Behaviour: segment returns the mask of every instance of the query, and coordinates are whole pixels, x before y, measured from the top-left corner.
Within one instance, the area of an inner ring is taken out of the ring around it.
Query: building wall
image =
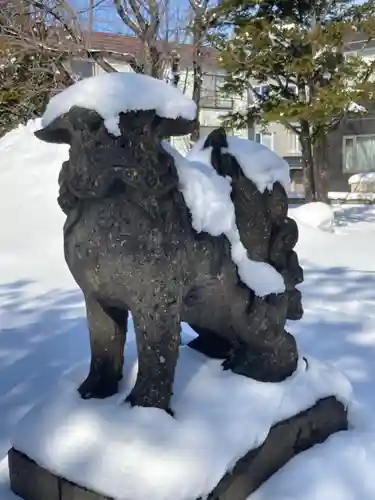
[[[340,125],[338,129],[329,136],[329,149],[328,154],[330,169],[330,189],[333,191],[347,191],[351,189],[348,183],[348,178],[356,172],[346,173],[344,169],[344,138],[347,136],[370,135],[375,134],[375,106],[363,103],[368,111],[367,114],[361,115],[354,113],[350,114]],[[352,55],[360,55],[369,62],[375,58],[375,41],[367,45],[365,49],[361,51],[363,45],[363,41],[357,41],[350,44],[347,53],[348,56]]]
[[[275,122],[268,124],[267,131],[272,134],[273,150],[283,157],[298,157],[301,155],[297,138],[294,134],[286,129],[282,124]],[[259,127],[255,127],[255,132],[260,131]]]
[[[375,115],[370,111],[369,116],[359,117],[350,117],[343,121],[337,131],[336,131],[330,135],[328,156],[330,168],[330,189],[333,191],[349,191],[348,179],[352,175],[357,172],[345,173],[344,168],[344,138],[348,136],[375,135]],[[375,163],[374,165],[374,172],[375,170]],[[359,166],[359,171],[361,170]]]

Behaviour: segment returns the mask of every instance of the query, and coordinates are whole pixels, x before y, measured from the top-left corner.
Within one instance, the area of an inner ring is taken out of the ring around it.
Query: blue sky
[[[117,13],[113,4],[113,0],[93,0],[101,4],[95,9],[94,20],[94,29],[97,31],[101,31],[117,33],[127,33],[126,28]],[[188,9],[188,0],[169,0],[172,14],[170,23],[173,27],[173,17],[178,17],[173,15],[173,12],[179,11],[181,17]],[[71,3],[80,14],[83,22],[88,22],[88,16],[87,12],[90,4],[90,0],[72,0]]]
[[[113,0],[93,0],[100,5],[95,9],[94,20],[94,27],[95,31],[118,33],[124,34],[128,33],[132,34],[125,26],[118,15],[113,4]],[[188,0],[169,0],[171,12],[172,12],[170,24],[173,28],[173,22],[176,22],[177,15],[173,16],[173,12],[179,11],[180,19],[188,10]],[[83,22],[87,22],[88,18],[87,12],[90,5],[90,0],[71,0],[71,4],[77,11],[81,12],[81,15]],[[354,3],[362,3],[366,0],[354,0]],[[213,4],[217,2],[217,0],[212,0]],[[176,20],[172,20],[174,16]]]

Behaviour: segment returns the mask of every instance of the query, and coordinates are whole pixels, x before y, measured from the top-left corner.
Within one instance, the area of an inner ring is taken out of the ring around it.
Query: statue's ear
[[[227,148],[228,146],[227,136],[224,128],[220,127],[212,131],[207,137],[203,147],[206,148],[211,147],[215,149]]]
[[[63,144],[71,144],[72,133],[71,129],[71,125],[68,118],[68,114],[63,115],[55,119],[45,127],[34,132],[34,135],[39,139],[43,141],[48,143]]]
[[[92,110],[74,106],[68,112],[56,118],[45,127],[39,130],[34,133],[37,138],[45,142],[60,144],[67,144],[71,145],[73,136],[75,131],[81,131],[86,130],[92,132],[97,132],[103,123],[103,120],[98,113]]]

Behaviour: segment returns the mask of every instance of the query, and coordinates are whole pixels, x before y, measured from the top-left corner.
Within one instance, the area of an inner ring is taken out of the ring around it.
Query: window
[[[375,171],[375,134],[373,135],[349,136],[344,137],[343,144],[343,167],[344,173],[354,173],[371,172]]]
[[[201,106],[208,108],[231,109],[233,108],[233,99],[224,94],[222,87],[225,82],[225,75],[210,74],[206,74],[203,78],[202,92],[201,99]]]
[[[301,153],[301,146],[298,135],[294,132],[288,129],[287,131],[288,141],[288,151],[292,153]]]
[[[78,79],[86,78],[94,75],[94,64],[92,61],[86,60],[72,60],[70,64],[72,72],[80,78]]]
[[[250,102],[261,101],[268,98],[270,89],[268,84],[260,84],[262,85],[257,85],[252,88],[249,92],[249,100]]]
[[[257,86],[256,87],[255,85],[254,90],[257,96],[259,96],[263,98],[267,98],[269,95],[269,89],[270,91],[269,85],[265,84]]]
[[[370,61],[374,59],[375,57],[375,47],[366,47],[358,54],[361,56],[366,60]]]
[[[271,88],[269,84],[259,84],[261,85],[256,85],[252,87],[249,91],[249,102],[253,103],[254,102],[267,100],[269,96]],[[293,97],[293,95],[298,95],[298,87],[294,84],[288,84],[289,93],[292,95],[287,98]],[[282,92],[279,86],[275,84],[274,87],[275,92]]]
[[[270,149],[272,150],[273,148],[273,134],[269,132],[256,132],[255,135],[255,141],[262,144],[266,146]]]

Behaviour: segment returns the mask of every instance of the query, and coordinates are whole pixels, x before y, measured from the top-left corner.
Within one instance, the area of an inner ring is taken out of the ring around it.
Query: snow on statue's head
[[[114,141],[118,140],[119,135],[111,133],[106,126],[105,121],[96,111],[77,106],[73,106],[69,111],[54,119],[43,128],[35,132],[36,137],[45,142],[52,143],[73,145],[75,138],[82,139],[82,134],[100,134],[101,139],[105,142]],[[179,136],[189,134],[192,130],[194,122],[180,117],[173,119],[158,116],[155,110],[150,110],[144,111],[140,110],[124,113],[120,113],[118,117],[113,119],[114,122],[118,121],[118,127],[122,137],[126,137],[130,135],[140,141],[151,137],[156,140],[159,140],[173,136]]]

